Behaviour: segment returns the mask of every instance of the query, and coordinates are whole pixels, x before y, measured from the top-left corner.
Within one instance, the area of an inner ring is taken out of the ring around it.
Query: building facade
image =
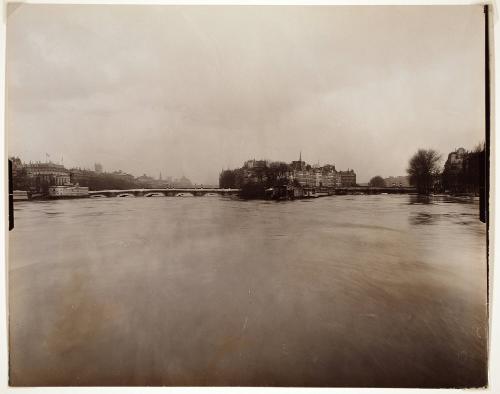
[[[42,184],[60,186],[66,185],[71,183],[70,173],[63,165],[50,162],[42,163],[38,162],[36,163],[30,163],[25,165],[26,172],[28,177],[33,180],[37,184]]]
[[[356,174],[353,169],[349,169],[346,171],[340,171],[340,176],[341,186],[344,187],[349,187],[356,186]]]
[[[297,180],[300,185],[304,187],[320,187],[333,188],[341,186],[341,182],[340,173],[336,171],[335,166],[328,164],[324,166],[316,166],[313,168],[298,170],[293,170],[292,175],[293,179]]]
[[[302,187],[315,187],[316,185],[316,175],[310,170],[296,170],[294,171],[293,172],[293,179],[297,181]]]
[[[463,148],[458,148],[456,151],[452,152],[448,155],[448,158],[445,165],[447,165],[450,169],[455,171],[458,172],[462,169],[464,160],[466,156],[466,150]]]
[[[452,193],[473,193],[478,195],[481,187],[484,187],[484,164],[485,156],[484,149],[468,152],[463,148],[459,148],[449,154],[441,177],[441,186],[444,191]]]

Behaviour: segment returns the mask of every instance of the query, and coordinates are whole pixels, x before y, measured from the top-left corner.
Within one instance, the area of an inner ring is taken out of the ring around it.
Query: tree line
[[[292,166],[284,162],[268,162],[265,166],[252,168],[252,175],[251,179],[245,179],[245,169],[241,168],[230,170],[223,170],[220,175],[219,180],[219,187],[224,188],[236,188],[241,189],[241,196],[244,198],[259,198],[264,197],[266,188],[285,185],[289,183],[288,175],[292,170]],[[307,165],[306,168],[311,169],[311,165]],[[294,184],[299,184],[295,179]]]
[[[269,187],[281,184],[286,184],[287,180],[287,174],[291,171],[291,167],[287,163],[281,162],[272,162],[262,167],[252,168],[252,178],[254,178],[254,182],[260,183],[265,187]],[[222,188],[241,188],[248,182],[245,180],[244,167],[232,170],[223,170],[220,175],[219,180],[219,186]]]
[[[419,194],[427,194],[441,192],[456,194],[465,193],[479,195],[481,190],[485,184],[485,146],[483,142],[471,151],[465,151],[454,163],[449,156],[442,170],[441,165],[442,155],[434,149],[420,149],[410,158],[407,170],[409,177],[410,184],[416,188]]]

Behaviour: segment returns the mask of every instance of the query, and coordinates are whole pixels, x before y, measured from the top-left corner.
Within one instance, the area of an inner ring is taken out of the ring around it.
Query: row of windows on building
[[[323,172],[321,168],[316,168],[311,170],[294,170],[291,175],[291,180],[296,179],[302,186],[313,187],[348,187],[356,185],[356,175],[354,170],[342,171],[338,171],[332,170]]]

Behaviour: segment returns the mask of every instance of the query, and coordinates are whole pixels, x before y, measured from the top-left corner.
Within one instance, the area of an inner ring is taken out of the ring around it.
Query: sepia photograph
[[[491,7],[483,5],[215,5],[35,4],[10,2],[5,7],[5,164],[9,185],[6,244],[8,335],[8,383],[10,387],[138,386],[243,387],[488,388],[489,327],[490,115],[490,49]]]

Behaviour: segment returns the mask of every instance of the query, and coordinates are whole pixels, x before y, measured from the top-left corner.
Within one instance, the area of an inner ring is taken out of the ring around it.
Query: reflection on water
[[[409,195],[408,198],[409,202],[407,202],[411,205],[418,204],[429,204],[433,203],[434,199],[434,197],[433,196],[423,195]]]
[[[410,217],[410,222],[415,225],[426,224],[432,224],[436,222],[436,217],[437,216],[426,213],[416,213]]]
[[[9,286],[11,383],[15,385],[223,385],[457,387],[484,385],[486,370],[486,266],[485,227],[477,218],[478,203],[463,203],[445,198],[420,199],[415,196],[333,196],[312,200],[277,203],[216,198],[134,198],[16,203],[16,227],[10,234]]]

